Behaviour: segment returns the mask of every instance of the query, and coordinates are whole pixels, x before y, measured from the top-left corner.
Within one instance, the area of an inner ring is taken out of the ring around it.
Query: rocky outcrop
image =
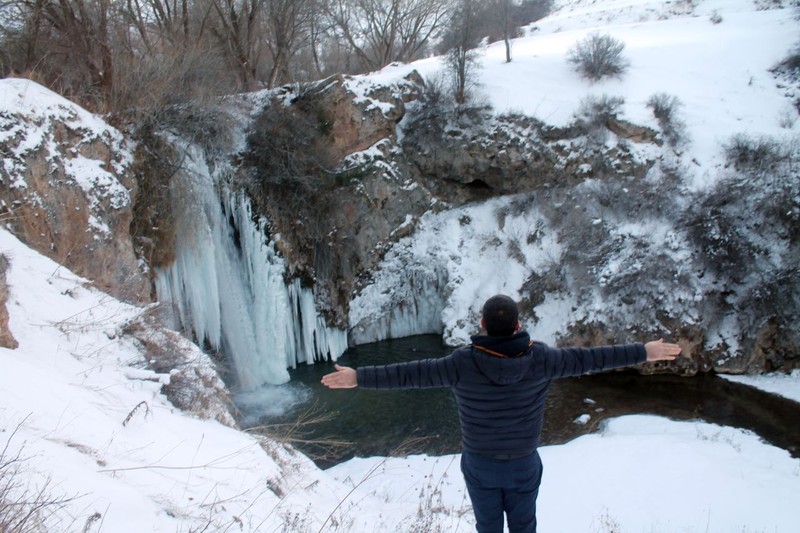
[[[376,85],[363,79],[336,75],[316,83],[309,87],[295,103],[308,105],[310,100],[323,123],[322,127],[328,129],[330,135],[333,159],[339,161],[353,153],[368,149],[383,139],[394,139],[396,135],[396,124],[405,116],[405,103],[418,99],[422,90],[422,81],[418,73],[414,71],[398,84],[390,86]]]
[[[553,128],[532,117],[512,114],[497,116],[485,109],[455,110],[431,108],[422,108],[404,123],[403,150],[408,155],[411,175],[441,199],[456,205],[500,195],[532,191],[545,187],[573,185],[588,177],[603,179],[624,176],[643,177],[655,161],[638,161],[625,141],[650,142],[649,130],[626,123],[626,130],[619,130],[618,143],[588,144],[580,127]]]
[[[655,130],[637,125],[617,118],[610,118],[607,122],[608,129],[619,137],[630,140],[636,143],[648,143],[661,144],[658,134]]]
[[[322,146],[335,169],[323,169],[304,181],[288,174],[279,180],[272,179],[257,162],[243,168],[250,190],[258,189],[255,195],[257,207],[269,219],[271,232],[279,236],[276,245],[286,261],[288,278],[299,277],[306,286],[313,286],[318,309],[328,319],[329,325],[347,328],[349,304],[359,278],[367,274],[376,264],[387,244],[412,228],[415,219],[429,209],[432,198],[429,192],[409,177],[405,159],[397,148],[397,124],[406,115],[406,102],[417,99],[422,88],[419,76],[414,73],[392,86],[378,86],[359,79],[336,76],[315,84],[301,92],[281,95],[291,110],[302,116],[296,127],[316,121],[315,128],[323,133]],[[282,112],[269,105],[262,113]],[[263,123],[274,124],[266,117]]]
[[[149,301],[149,283],[142,264],[136,258],[129,233],[136,185],[129,172],[132,156],[123,135],[99,118],[29,80],[7,79],[0,81],[0,136],[3,164],[0,168],[0,215],[8,229],[29,246],[93,282],[98,288],[129,302]]]
[[[297,277],[314,290],[318,310],[332,327],[348,328],[350,303],[369,282],[383,257],[396,241],[413,234],[422,215],[505,194],[528,192],[531,199],[543,197],[539,209],[552,204],[556,212],[543,214],[562,226],[561,245],[570,234],[590,235],[570,228],[595,228],[598,241],[579,239],[571,245],[589,253],[585,256],[600,260],[610,234],[601,232],[603,210],[634,211],[654,194],[647,177],[659,150],[631,148],[631,143],[661,144],[654,131],[615,119],[601,126],[608,142],[596,143],[580,125],[552,128],[531,117],[494,114],[485,109],[448,109],[429,102],[422,80],[415,73],[391,86],[374,86],[363,79],[336,76],[298,90],[292,87],[269,95],[282,109],[297,110],[284,121],[268,122],[270,136],[291,127],[294,116],[325,142],[312,145],[304,163],[313,162],[316,148],[324,145],[328,159],[313,172],[276,176],[247,161],[239,168],[237,157],[223,163],[240,171],[235,177],[264,190],[254,201],[258,214],[266,215],[272,240],[285,260],[287,281]],[[0,213],[7,228],[29,245],[114,295],[135,303],[149,300],[150,287],[145,270],[134,253],[129,232],[137,187],[132,150],[121,134],[93,115],[27,80],[1,80],[0,85]],[[785,323],[767,320],[735,347],[717,339],[702,320],[665,322],[661,313],[656,319],[684,348],[684,357],[673,363],[644,366],[644,373],[667,372],[686,375],[709,371],[746,373],[792,368],[798,366],[796,337],[786,338]],[[614,320],[598,313],[559,332],[565,344],[595,344],[629,338],[632,328],[614,330]],[[211,383],[193,370],[174,374],[166,390],[177,402],[206,409],[214,400],[194,394]],[[563,274],[533,275],[522,291],[534,309],[546,294],[562,291]],[[16,343],[7,330],[0,304],[0,345],[13,347]],[[174,257],[166,240],[153,245],[165,263]],[[605,291],[630,306],[625,290],[610,291]],[[402,315],[415,303],[407,297],[398,303]],[[446,272],[433,276],[443,292]],[[651,313],[677,308],[670,301]],[[577,206],[565,217],[559,205]],[[386,319],[369,316],[367,322]]]

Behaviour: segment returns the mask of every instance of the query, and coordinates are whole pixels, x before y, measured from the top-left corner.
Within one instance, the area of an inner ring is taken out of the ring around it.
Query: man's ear
[[[482,317],[480,321],[480,325],[481,329],[485,332],[486,330],[485,325],[485,321],[483,317]]]
[[[518,319],[515,328],[515,332],[517,332],[521,330],[522,328],[521,322]]]

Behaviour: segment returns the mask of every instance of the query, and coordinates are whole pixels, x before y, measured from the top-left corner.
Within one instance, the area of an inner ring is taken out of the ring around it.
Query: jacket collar
[[[528,333],[524,331],[520,331],[510,336],[495,337],[483,335],[472,336],[472,346],[476,349],[493,356],[503,358],[515,358],[526,354],[533,342]]]

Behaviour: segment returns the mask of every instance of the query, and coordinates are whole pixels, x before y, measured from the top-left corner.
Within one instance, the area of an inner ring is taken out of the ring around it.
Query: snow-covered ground
[[[800,403],[800,369],[797,369],[788,374],[780,373],[773,373],[761,375],[721,375],[724,379],[744,384],[787,398],[796,402]]]
[[[50,519],[49,531],[123,532],[222,531],[364,531],[471,531],[474,525],[458,466],[459,456],[355,459],[324,472],[278,443],[176,410],[159,391],[170,376],[148,372],[139,344],[121,333],[127,322],[144,311],[116,301],[0,230],[0,252],[8,257],[10,329],[20,346],[13,350],[0,348],[0,486],[11,476],[20,483],[10,494],[27,501],[43,490],[50,498],[67,498]],[[712,0],[689,2],[649,2],[642,0],[573,0],[514,44],[512,64],[502,64],[501,44],[489,46],[483,57],[482,86],[497,110],[510,109],[533,113],[551,123],[567,122],[586,93],[624,95],[626,116],[637,123],[653,122],[643,102],[654,92],[680,94],[697,164],[696,185],[702,186],[720,160],[719,140],[736,131],[794,136],[798,126],[780,127],[780,117],[790,102],[766,70],[783,58],[794,44],[798,26],[790,9],[756,10],[759,3],[748,0]],[[800,461],[743,430],[697,422],[676,422],[653,416],[630,416],[611,420],[599,433],[541,449],[545,471],[538,507],[541,532],[797,532],[800,501]],[[632,67],[626,78],[592,85],[579,79],[564,60],[564,50],[599,25],[626,43]],[[750,383],[781,394],[797,393],[800,375],[747,378]],[[425,74],[440,68],[433,58],[413,65]],[[374,77],[397,77],[406,66],[388,68]],[[2,465],[19,454],[17,475]],[[463,290],[463,301],[479,299],[474,290]],[[709,20],[715,9],[723,19],[718,25]],[[722,80],[711,72],[728,72]],[[783,391],[769,388],[779,381]]]

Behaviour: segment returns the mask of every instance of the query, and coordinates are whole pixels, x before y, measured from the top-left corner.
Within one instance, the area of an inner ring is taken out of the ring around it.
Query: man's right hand
[[[357,387],[357,374],[355,369],[348,367],[338,365],[335,365],[336,372],[328,374],[322,377],[321,383],[325,386],[332,389],[345,388],[353,388]]]

